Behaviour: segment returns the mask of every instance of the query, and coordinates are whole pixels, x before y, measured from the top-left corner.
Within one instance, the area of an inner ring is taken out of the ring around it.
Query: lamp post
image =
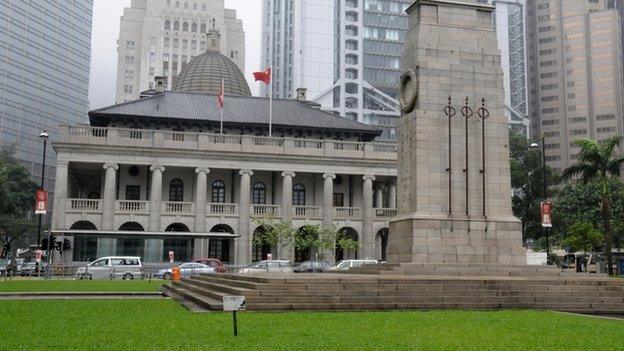
[[[542,192],[543,196],[543,202],[547,201],[547,195],[548,197],[547,188],[547,176],[546,172],[545,151],[545,139],[543,133],[541,136],[541,156],[542,164],[543,186]],[[550,248],[548,228],[543,226],[542,225],[543,232],[546,239],[546,243],[547,265],[549,261]],[[530,147],[533,149],[535,149],[540,146],[536,143],[532,143]],[[540,210],[541,213],[541,207]]]
[[[47,142],[49,135],[46,128],[40,133],[39,137],[43,142],[43,159],[42,163],[41,184],[40,189],[44,191],[45,179],[46,157]],[[43,214],[39,214],[38,220],[37,247],[41,247],[41,238],[42,224]]]

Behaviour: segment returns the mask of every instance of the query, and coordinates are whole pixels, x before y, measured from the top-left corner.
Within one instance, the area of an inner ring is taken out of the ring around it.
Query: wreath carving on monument
[[[407,114],[413,111],[416,105],[417,100],[418,96],[418,77],[417,73],[418,67],[415,69],[409,69],[403,73],[400,79],[400,94],[399,98],[402,112]]]

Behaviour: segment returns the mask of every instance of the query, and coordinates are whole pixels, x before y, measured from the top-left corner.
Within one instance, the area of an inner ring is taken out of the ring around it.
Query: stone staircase
[[[310,311],[356,310],[463,309],[484,310],[507,309],[542,309],[595,314],[624,314],[624,280],[599,277],[517,276],[478,277],[472,276],[433,276],[350,274],[322,274],[261,275],[223,274],[204,274],[190,277],[163,287],[164,294],[174,298],[192,311],[222,311],[222,298],[227,295],[245,295],[247,310],[264,311],[304,310]]]
[[[511,277],[580,277],[577,273],[570,271],[567,272],[555,266],[521,265],[508,265],[477,263],[468,264],[454,263],[388,263],[384,264],[365,265],[361,267],[351,269],[344,273],[357,274],[396,275],[413,275],[460,276],[485,277],[502,277],[506,276]],[[606,278],[606,274],[594,275],[591,276]]]

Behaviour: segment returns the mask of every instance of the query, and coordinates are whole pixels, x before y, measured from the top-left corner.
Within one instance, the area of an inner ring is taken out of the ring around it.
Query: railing
[[[194,211],[194,203],[184,202],[163,202],[162,207],[162,213],[169,214],[192,214]]]
[[[293,217],[296,218],[321,218],[322,216],[322,208],[318,206],[293,206]]]
[[[395,161],[397,152],[396,145],[392,144],[368,143],[363,142],[290,138],[273,138],[244,135],[234,135],[169,131],[171,130],[151,130],[91,127],[85,126],[60,126],[60,143],[67,143],[107,145],[137,147],[146,147],[195,150],[200,151],[212,150],[217,151],[251,153],[263,153],[270,152],[274,154],[291,155],[307,155],[319,157],[333,157]]]
[[[280,214],[280,206],[276,205],[263,205],[255,204],[253,205],[252,206],[252,212],[251,210],[252,215],[257,216],[268,216],[266,215],[279,216]]]
[[[149,207],[150,201],[122,200],[118,200],[116,203],[116,212],[127,213],[142,213],[144,214],[149,213]]]
[[[66,212],[101,212],[102,208],[101,199],[67,199],[66,206]]]
[[[397,212],[397,209],[391,208],[378,208],[376,209],[375,210],[375,217],[378,219],[390,219],[396,216]]]
[[[238,205],[236,204],[218,203],[210,203],[208,204],[207,205],[207,214],[212,215],[237,215],[238,213]]]
[[[347,219],[353,219],[362,218],[361,212],[361,208],[357,207],[335,207],[334,210],[334,218]]]

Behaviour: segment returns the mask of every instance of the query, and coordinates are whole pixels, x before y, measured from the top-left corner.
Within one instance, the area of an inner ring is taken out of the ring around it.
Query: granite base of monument
[[[477,263],[509,265],[526,265],[526,250],[522,247],[521,228],[521,223],[515,218],[493,220],[477,219],[462,219],[440,218],[412,215],[396,217],[390,224],[390,231],[393,239],[388,241],[388,254],[387,261],[393,263],[421,262],[436,263],[450,263],[473,264]]]

